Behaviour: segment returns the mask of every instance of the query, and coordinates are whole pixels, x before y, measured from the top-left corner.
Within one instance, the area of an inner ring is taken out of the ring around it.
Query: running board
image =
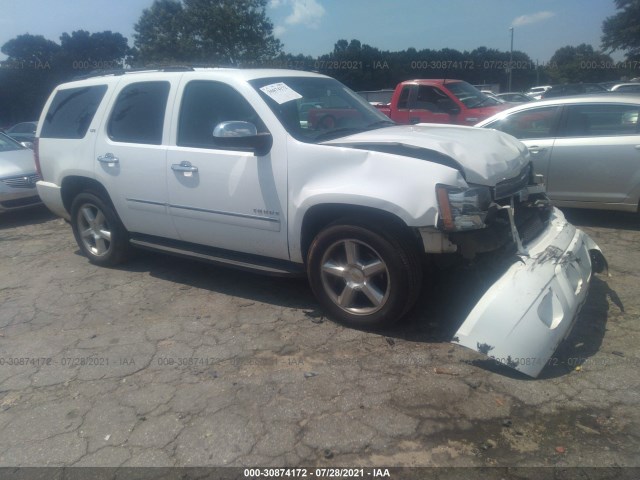
[[[288,261],[229,251],[205,246],[144,235],[133,235],[129,242],[136,247],[149,250],[163,252],[175,256],[184,257],[217,265],[275,276],[305,276],[306,272],[303,265]]]

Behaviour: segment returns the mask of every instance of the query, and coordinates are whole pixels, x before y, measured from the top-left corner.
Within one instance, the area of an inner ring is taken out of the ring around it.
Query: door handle
[[[114,156],[112,153],[106,153],[105,155],[97,157],[97,161],[101,163],[108,164],[110,165],[108,166],[112,166],[115,164],[119,163],[119,158]]]
[[[532,146],[530,147],[528,147],[529,152],[534,155],[545,151],[548,150],[544,147]]]
[[[179,172],[191,173],[198,172],[198,168],[197,166],[193,166],[189,161],[183,161],[179,164],[172,164],[171,167],[172,170]]]

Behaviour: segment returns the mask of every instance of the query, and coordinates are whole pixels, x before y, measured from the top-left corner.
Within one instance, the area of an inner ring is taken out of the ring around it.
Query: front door
[[[234,149],[222,144],[212,134],[217,124],[227,121],[245,121],[255,125],[259,133],[267,133],[267,128],[246,99],[230,85],[216,81],[191,79],[179,88],[180,101],[176,140],[168,152],[167,172],[170,214],[182,240],[224,249],[284,259],[288,259],[286,216],[287,185],[286,162],[286,148],[281,139],[275,138],[271,152],[258,157],[248,149]]]

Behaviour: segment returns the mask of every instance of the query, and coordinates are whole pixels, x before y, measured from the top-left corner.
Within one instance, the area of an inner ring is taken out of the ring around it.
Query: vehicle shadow
[[[132,261],[117,268],[127,271],[149,273],[152,277],[200,289],[221,293],[255,302],[302,310],[310,322],[317,323],[331,320],[324,316],[305,278],[277,278],[213,265],[158,253],[140,250]],[[392,339],[397,339],[419,343],[448,343],[474,306],[494,281],[493,275],[480,268],[471,266],[437,270],[431,278],[427,277],[417,304],[410,314],[398,325],[382,329],[360,329]],[[539,377],[545,379],[566,375],[598,352],[605,333],[609,307],[608,298],[620,308],[624,308],[615,293],[604,280],[594,276],[589,293],[570,336],[560,346]],[[466,363],[503,376],[525,380],[533,380],[489,358],[482,357]]]
[[[592,227],[618,229],[640,231],[640,215],[636,213],[601,210],[577,209],[563,208],[562,210],[567,220],[574,225],[578,227]]]
[[[59,218],[55,215],[43,205],[38,205],[33,207],[7,212],[0,214],[0,230],[44,223]]]
[[[134,258],[126,264],[116,267],[125,271],[149,273],[152,277],[191,287],[225,294],[252,301],[260,302],[285,307],[312,311],[316,313],[318,306],[305,278],[274,277],[206,263],[194,260],[143,250],[136,250]],[[77,254],[83,256],[78,249]]]

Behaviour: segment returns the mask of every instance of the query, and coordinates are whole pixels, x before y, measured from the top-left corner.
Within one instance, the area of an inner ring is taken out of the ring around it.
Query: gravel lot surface
[[[43,208],[0,216],[0,466],[518,466],[640,466],[640,277],[640,219],[636,215],[576,210],[567,212],[568,219],[587,231],[602,248],[610,264],[610,276],[597,276],[573,331],[538,380],[528,379],[447,341],[482,284],[482,275],[473,269],[452,271],[434,278],[416,310],[401,327],[382,332],[367,332],[345,328],[323,318],[305,280],[271,278],[143,252],[126,265],[112,270],[91,265],[78,251],[69,226]]]

